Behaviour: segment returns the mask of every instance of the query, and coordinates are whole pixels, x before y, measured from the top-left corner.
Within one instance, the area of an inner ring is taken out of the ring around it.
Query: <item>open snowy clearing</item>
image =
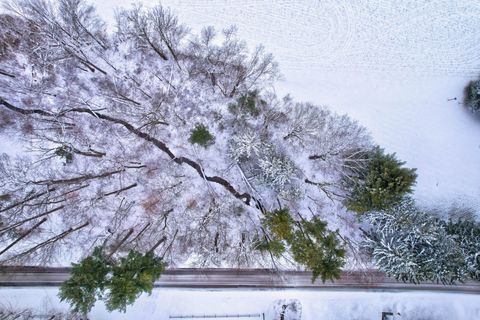
[[[286,290],[211,290],[173,289],[155,289],[150,297],[142,295],[136,303],[128,309],[126,313],[107,313],[103,306],[97,305],[90,314],[92,319],[151,319],[160,320],[167,319],[171,316],[190,315],[265,314],[265,319],[271,320],[268,316],[272,309],[275,301],[279,299],[298,299],[302,305],[302,320],[325,319],[333,320],[338,319],[381,319],[381,311],[391,311],[398,312],[403,316],[396,319],[423,320],[433,319],[438,320],[467,320],[480,319],[480,296],[476,295],[445,293],[411,292],[340,291]],[[58,288],[12,288],[0,290],[0,297],[1,305],[16,308],[34,308],[41,311],[56,309],[66,310],[67,306],[59,302],[56,296]]]
[[[465,84],[480,72],[480,45],[476,36],[480,23],[480,3],[476,1],[410,1],[368,0],[352,2],[347,0],[247,1],[242,2],[214,0],[205,1],[165,0],[162,4],[172,8],[183,22],[196,29],[210,24],[220,29],[230,25],[237,25],[240,37],[251,46],[262,44],[274,54],[284,75],[284,80],[278,87],[281,94],[291,93],[298,100],[327,105],[340,113],[347,113],[367,127],[377,142],[391,152],[397,152],[399,158],[407,161],[407,165],[418,168],[416,197],[423,204],[448,205],[455,203],[479,207],[480,197],[480,119],[474,117],[458,104]],[[94,1],[99,13],[113,24],[114,7],[130,7],[131,0]],[[158,1],[144,0],[145,5],[154,4]]]

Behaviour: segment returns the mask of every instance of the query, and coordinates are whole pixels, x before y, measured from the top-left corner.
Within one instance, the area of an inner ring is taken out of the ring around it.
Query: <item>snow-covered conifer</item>
[[[465,257],[467,271],[470,277],[480,282],[480,223],[471,219],[460,219],[462,220],[455,221],[441,222],[447,233],[453,237],[460,247]]]
[[[248,159],[259,154],[262,148],[262,143],[259,137],[255,132],[251,131],[247,131],[236,135],[234,135],[230,142],[229,147],[229,154],[234,161],[239,162],[243,160]]]
[[[412,199],[406,199],[389,210],[370,212],[365,215],[366,220],[373,225],[372,229],[365,233],[365,240],[362,245],[365,250],[371,254],[377,266],[389,275],[401,281],[417,283],[421,281],[435,281],[448,284],[465,280],[467,276],[465,268],[464,255],[452,236],[448,235],[442,227],[437,218],[428,213],[418,209]]]
[[[296,169],[295,165],[286,155],[280,154],[271,148],[269,148],[262,154],[259,160],[259,167],[261,171],[261,175],[264,182],[272,187],[279,192],[287,192],[286,186],[291,183],[294,177]]]

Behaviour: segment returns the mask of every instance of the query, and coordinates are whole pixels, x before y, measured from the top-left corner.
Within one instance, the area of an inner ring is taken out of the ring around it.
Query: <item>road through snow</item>
[[[318,279],[312,283],[312,273],[301,271],[285,271],[278,273],[269,269],[256,269],[206,268],[202,269],[192,268],[179,268],[166,270],[159,280],[155,282],[155,287],[166,288],[273,288],[284,289],[288,288],[307,289],[334,289],[357,290],[361,289],[384,290],[436,291],[468,293],[480,294],[480,282],[471,281],[457,285],[446,285],[430,282],[423,282],[419,284],[412,284],[400,282],[388,277],[384,273],[374,270],[368,271],[353,271],[343,272],[340,279],[333,282],[329,281],[324,283]],[[70,268],[46,268],[24,267],[5,267],[0,274],[0,287],[19,286],[60,286],[69,276]]]

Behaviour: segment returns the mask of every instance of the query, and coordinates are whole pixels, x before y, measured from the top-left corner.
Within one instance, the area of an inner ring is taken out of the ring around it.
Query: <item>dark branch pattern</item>
[[[48,117],[63,116],[68,112],[85,113],[106,121],[121,125],[130,132],[143,139],[150,142],[163,152],[167,154],[170,159],[179,165],[186,164],[194,169],[200,176],[205,178],[208,181],[221,185],[236,198],[242,200],[245,204],[250,205],[251,194],[245,193],[241,193],[234,188],[228,181],[221,177],[217,176],[209,176],[205,175],[201,166],[201,165],[187,157],[177,157],[168,147],[165,143],[154,137],[136,128],[131,124],[124,120],[116,118],[93,111],[87,108],[73,108],[58,115],[39,109],[23,109],[15,106],[9,103],[0,97],[0,104],[4,106],[8,109],[21,114],[28,115],[36,114]],[[78,180],[83,181],[85,177],[79,177],[77,178],[67,179],[60,181],[50,181],[52,184],[61,182],[72,183]],[[94,178],[102,176],[101,174],[97,176],[91,176]],[[40,181],[44,183],[49,181]]]

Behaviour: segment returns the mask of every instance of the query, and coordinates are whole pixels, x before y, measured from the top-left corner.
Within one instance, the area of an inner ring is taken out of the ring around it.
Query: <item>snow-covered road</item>
[[[471,0],[400,1],[390,0],[364,0],[360,1],[338,0],[304,0],[292,1],[250,0],[238,1],[216,0],[163,0],[162,4],[171,7],[183,22],[195,29],[210,24],[220,29],[233,24],[238,27],[239,35],[251,45],[262,44],[279,60],[284,79],[277,88],[280,94],[292,93],[295,98],[329,106],[341,113],[347,113],[369,128],[376,141],[390,152],[395,152],[411,166],[418,168],[418,182],[415,195],[421,203],[438,205],[455,203],[480,207],[480,118],[472,116],[459,103],[464,85],[480,73],[480,43],[477,36],[480,25],[480,2]],[[131,0],[104,1],[94,0],[99,12],[113,25],[114,8],[120,6],[129,7]],[[146,5],[155,4],[155,0],[143,0]]]
[[[403,283],[387,276],[383,273],[375,270],[366,271],[346,271],[341,273],[341,278],[333,282],[329,281],[324,283],[318,279],[312,283],[312,273],[303,271],[286,271],[279,273],[272,269],[263,269],[201,268],[177,268],[175,269],[167,269],[155,283],[155,287],[162,288],[222,288],[285,289],[289,288],[302,289],[328,289],[357,290],[361,289],[378,290],[426,291],[472,293],[480,294],[480,282],[470,281],[455,285],[445,285],[433,282],[422,282],[418,284]],[[25,286],[59,286],[69,278],[70,268],[5,267],[0,274],[0,287]]]

